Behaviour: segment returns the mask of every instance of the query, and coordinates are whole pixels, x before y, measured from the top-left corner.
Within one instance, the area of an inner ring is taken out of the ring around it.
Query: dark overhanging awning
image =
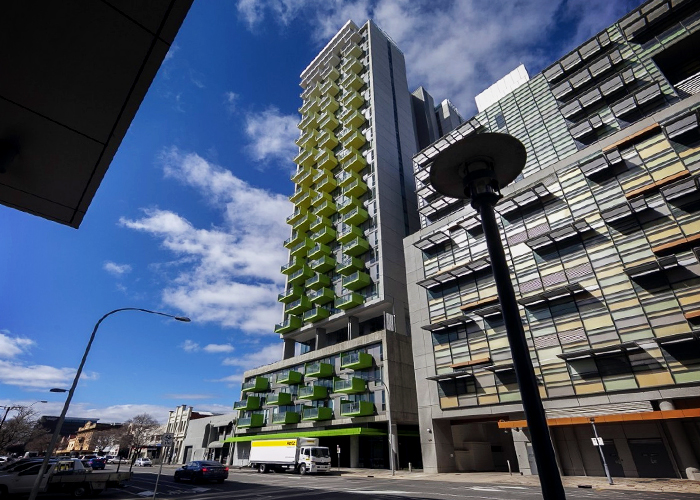
[[[440,382],[440,381],[457,379],[466,378],[473,378],[474,374],[470,372],[462,371],[456,371],[456,372],[426,377],[426,380],[436,381]]]
[[[500,215],[505,215],[517,209],[523,209],[537,201],[547,197],[552,194],[542,181],[524,190],[503,199],[495,208]]]
[[[413,245],[422,250],[426,250],[430,248],[434,247],[446,241],[450,240],[450,236],[443,232],[439,231],[424,237],[418,241]]]
[[[573,361],[587,358],[608,356],[620,354],[632,350],[637,350],[641,349],[638,342],[635,341],[598,348],[592,348],[565,353],[558,354],[557,357],[566,361]]]
[[[639,278],[667,270],[679,266],[678,260],[675,255],[671,255],[637,265],[624,268],[624,272],[631,278]]]
[[[524,242],[533,250],[545,247],[552,244],[562,242],[587,231],[591,230],[591,226],[584,219],[553,230],[543,235],[532,238]]]
[[[538,305],[544,305],[548,302],[556,300],[567,296],[571,297],[577,294],[586,292],[586,289],[577,283],[573,283],[554,288],[518,299],[518,302],[525,307],[534,307]]]
[[[483,270],[487,269],[490,265],[490,259],[488,257],[461,264],[441,271],[423,280],[417,282],[418,285],[427,288],[431,288]]]
[[[464,325],[474,321],[470,318],[465,316],[459,316],[461,317],[452,318],[448,319],[438,322],[427,325],[422,326],[421,328],[432,332],[437,332],[441,330],[457,326]]]

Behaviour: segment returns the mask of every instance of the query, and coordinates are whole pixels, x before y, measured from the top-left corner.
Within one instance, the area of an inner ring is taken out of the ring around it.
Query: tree
[[[121,428],[112,428],[114,429],[109,429],[95,432],[92,440],[95,450],[102,451],[107,447],[111,447],[119,442],[122,434],[123,434]]]
[[[36,426],[35,412],[30,407],[18,407],[15,414],[12,418],[5,421],[0,431],[0,451],[6,450],[10,448],[16,449],[21,448],[35,436]]]
[[[152,439],[153,432],[159,425],[157,420],[147,413],[137,415],[126,421],[123,428],[125,431],[120,442],[120,449],[123,444],[133,451],[138,452],[148,444]],[[136,456],[135,454],[132,458],[132,463]]]

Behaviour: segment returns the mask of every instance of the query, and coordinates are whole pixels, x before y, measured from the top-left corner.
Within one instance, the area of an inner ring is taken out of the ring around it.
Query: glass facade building
[[[434,191],[429,180],[431,161],[440,151],[459,138],[483,132],[505,132],[518,138],[527,148],[527,164],[516,182],[504,189],[496,210],[514,285],[559,464],[565,475],[604,475],[598,451],[591,443],[593,419],[605,444],[603,448],[613,476],[646,477],[695,477],[700,456],[700,239],[700,135],[697,122],[700,99],[700,2],[657,0],[647,2],[413,157],[421,229],[405,240],[411,327],[424,469],[432,472],[506,470],[508,460],[526,474],[536,473],[504,325],[478,213],[462,200],[447,198]]]

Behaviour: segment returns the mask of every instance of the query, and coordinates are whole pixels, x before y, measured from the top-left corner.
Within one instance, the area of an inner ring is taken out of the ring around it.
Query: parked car
[[[127,458],[123,457],[114,456],[114,457],[107,459],[107,463],[111,464],[128,463],[129,461]]]
[[[106,466],[106,461],[104,457],[99,457],[95,456],[82,461],[88,465],[88,466],[95,470],[104,470]]]
[[[146,466],[152,466],[152,461],[148,458],[138,458],[133,465],[141,467]]]
[[[179,469],[175,470],[174,475],[174,481],[179,482],[182,480],[188,480],[192,482],[216,481],[221,484],[228,476],[229,472],[227,467],[216,461],[194,461],[186,464]]]

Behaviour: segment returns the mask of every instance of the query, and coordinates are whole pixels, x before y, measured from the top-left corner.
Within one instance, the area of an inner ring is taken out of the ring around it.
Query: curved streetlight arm
[[[87,358],[97,331],[101,323],[108,317],[113,314],[124,311],[136,311],[159,315],[175,319],[184,322],[190,322],[189,318],[171,315],[166,313],[139,308],[128,307],[113,310],[105,314],[99,319],[95,325],[75,376],[71,387],[68,392],[67,398],[48,447],[46,451],[45,456],[29,497],[29,500],[35,500],[41,484],[42,478],[46,471],[49,459],[57,442],[64,420]]]

